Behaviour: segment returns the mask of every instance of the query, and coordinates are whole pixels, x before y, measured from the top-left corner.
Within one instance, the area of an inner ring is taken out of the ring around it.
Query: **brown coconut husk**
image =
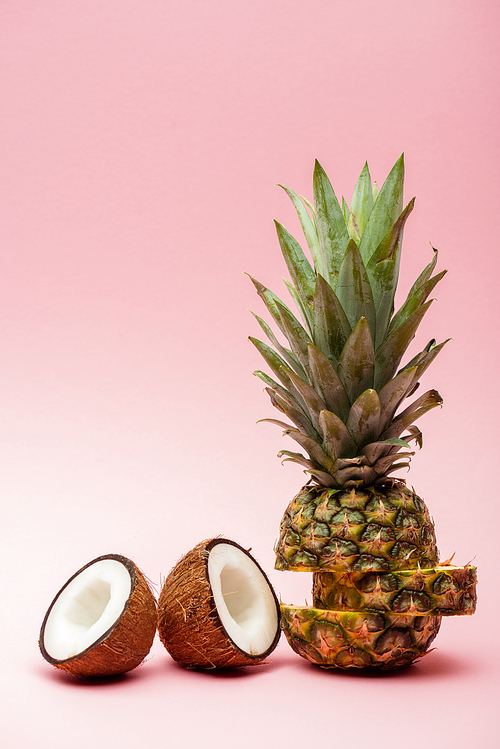
[[[169,574],[164,584],[158,600],[158,633],[163,644],[174,660],[188,668],[214,669],[224,667],[237,667],[261,664],[276,647],[280,636],[280,617],[278,600],[266,575],[250,553],[233,541],[221,537],[202,541],[181,559]],[[208,577],[208,562],[209,552],[217,545],[223,543],[236,547],[250,557],[269,585],[276,604],[278,625],[276,635],[271,645],[264,653],[254,656],[243,651],[232,641],[219,618]]]
[[[77,677],[97,677],[117,675],[130,671],[140,664],[150,651],[156,631],[157,621],[156,600],[143,574],[131,560],[115,553],[96,558],[83,567],[69,579],[53,600],[44,618],[40,633],[39,646],[43,657],[56,668],[61,669]],[[115,560],[126,566],[131,578],[131,591],[121,614],[110,628],[88,648],[81,653],[65,660],[58,660],[51,657],[46,650],[44,644],[45,627],[50,613],[56,601],[64,589],[87,568],[97,562],[108,559]]]

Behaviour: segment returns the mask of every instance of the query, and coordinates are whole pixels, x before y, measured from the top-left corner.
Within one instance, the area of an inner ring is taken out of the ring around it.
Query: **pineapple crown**
[[[395,312],[394,303],[405,223],[414,206],[414,198],[403,209],[404,157],[400,156],[378,193],[366,163],[356,184],[350,206],[343,197],[341,205],[323,168],[316,160],[313,179],[313,204],[280,184],[293,202],[303,231],[312,264],[297,241],[280,223],[275,222],[280,246],[292,282],[284,280],[298,310],[300,321],[272,291],[250,276],[273,321],[290,346],[282,345],[269,325],[261,317],[255,316],[271,345],[250,337],[278,381],[261,371],[254,372],[264,383],[272,403],[292,424],[274,419],[262,419],[280,426],[308,455],[282,449],[277,457],[300,464],[318,485],[335,488],[382,484],[392,472],[409,465],[412,454],[410,441],[422,447],[422,434],[414,423],[420,416],[443,402],[438,392],[431,389],[400,411],[400,405],[419,387],[419,379],[447,341],[437,344],[434,340],[399,370],[400,363],[432,301],[429,296],[446,271],[433,275],[437,260],[437,251],[412,286],[403,305]]]

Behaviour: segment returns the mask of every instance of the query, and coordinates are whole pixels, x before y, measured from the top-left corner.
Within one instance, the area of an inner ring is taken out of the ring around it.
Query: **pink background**
[[[241,2],[226,0],[3,0],[0,6],[1,290],[1,553],[4,584],[0,710],[3,714],[2,745],[10,749],[30,747],[262,747],[348,741],[376,749],[391,741],[407,748],[498,748],[498,585],[493,554],[498,542],[498,365],[499,107],[498,4],[492,0],[354,0],[276,0]],[[406,197],[418,196],[405,238],[401,293],[430,259],[429,241],[441,250],[439,268],[449,268],[418,340],[453,338],[424,380],[443,394],[445,408],[422,419],[425,449],[415,457],[408,480],[426,500],[435,519],[442,556],[463,564],[474,559],[479,569],[479,605],[475,617],[445,619],[433,652],[411,669],[382,676],[324,671],[306,664],[282,641],[266,666],[230,674],[186,672],[175,665],[157,640],[147,663],[124,679],[97,686],[82,685],[52,670],[37,652],[38,631],[47,606],[65,580],[90,559],[110,551],[131,557],[157,585],[180,556],[202,539],[221,533],[252,549],[284,601],[299,603],[309,594],[310,576],[274,572],[272,547],[283,510],[304,479],[299,466],[281,466],[275,454],[287,445],[276,427],[254,423],[274,411],[252,371],[264,365],[246,337],[260,332],[248,309],[264,312],[245,271],[281,294],[284,269],[271,219],[277,218],[298,235],[293,209],[275,183],[281,182],[310,197],[313,160],[319,158],[338,192],[349,197],[365,159],[380,182],[404,149],[407,163]]]

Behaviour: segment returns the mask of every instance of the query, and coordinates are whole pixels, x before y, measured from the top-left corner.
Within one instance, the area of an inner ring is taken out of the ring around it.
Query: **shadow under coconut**
[[[64,684],[65,688],[69,687],[82,688],[90,688],[94,687],[103,689],[119,685],[123,686],[127,686],[137,682],[137,681],[148,677],[147,668],[147,662],[144,662],[133,670],[125,673],[111,676],[89,677],[80,677],[74,676],[64,671],[56,669],[44,673],[44,678],[55,683]]]
[[[177,662],[172,659],[167,663],[167,667],[189,675],[204,677],[221,680],[246,679],[250,679],[260,676],[264,676],[281,668],[280,659],[272,657],[268,660],[255,665],[232,667],[192,668],[188,668]]]

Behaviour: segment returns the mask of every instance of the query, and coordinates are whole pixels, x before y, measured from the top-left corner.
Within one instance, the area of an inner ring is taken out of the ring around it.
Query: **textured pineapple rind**
[[[286,510],[280,525],[280,535],[275,547],[276,557],[275,569],[315,572],[322,569],[333,571],[389,571],[422,567],[429,568],[439,563],[433,522],[424,501],[400,481],[389,481],[386,486],[347,490],[336,490],[307,484],[293,499]]]
[[[335,611],[281,604],[281,626],[290,645],[295,652],[312,663],[327,668],[359,668],[374,666],[384,670],[391,670],[412,664],[426,653],[438,632],[441,621],[441,615],[428,616],[373,612]]]
[[[361,610],[384,611],[406,614],[472,615],[475,611],[477,597],[476,593],[477,573],[476,567],[470,566],[459,567],[448,565],[438,565],[431,569],[400,570],[389,572],[340,572],[321,571],[313,573],[313,606],[319,609],[328,609],[340,611],[357,611]]]

